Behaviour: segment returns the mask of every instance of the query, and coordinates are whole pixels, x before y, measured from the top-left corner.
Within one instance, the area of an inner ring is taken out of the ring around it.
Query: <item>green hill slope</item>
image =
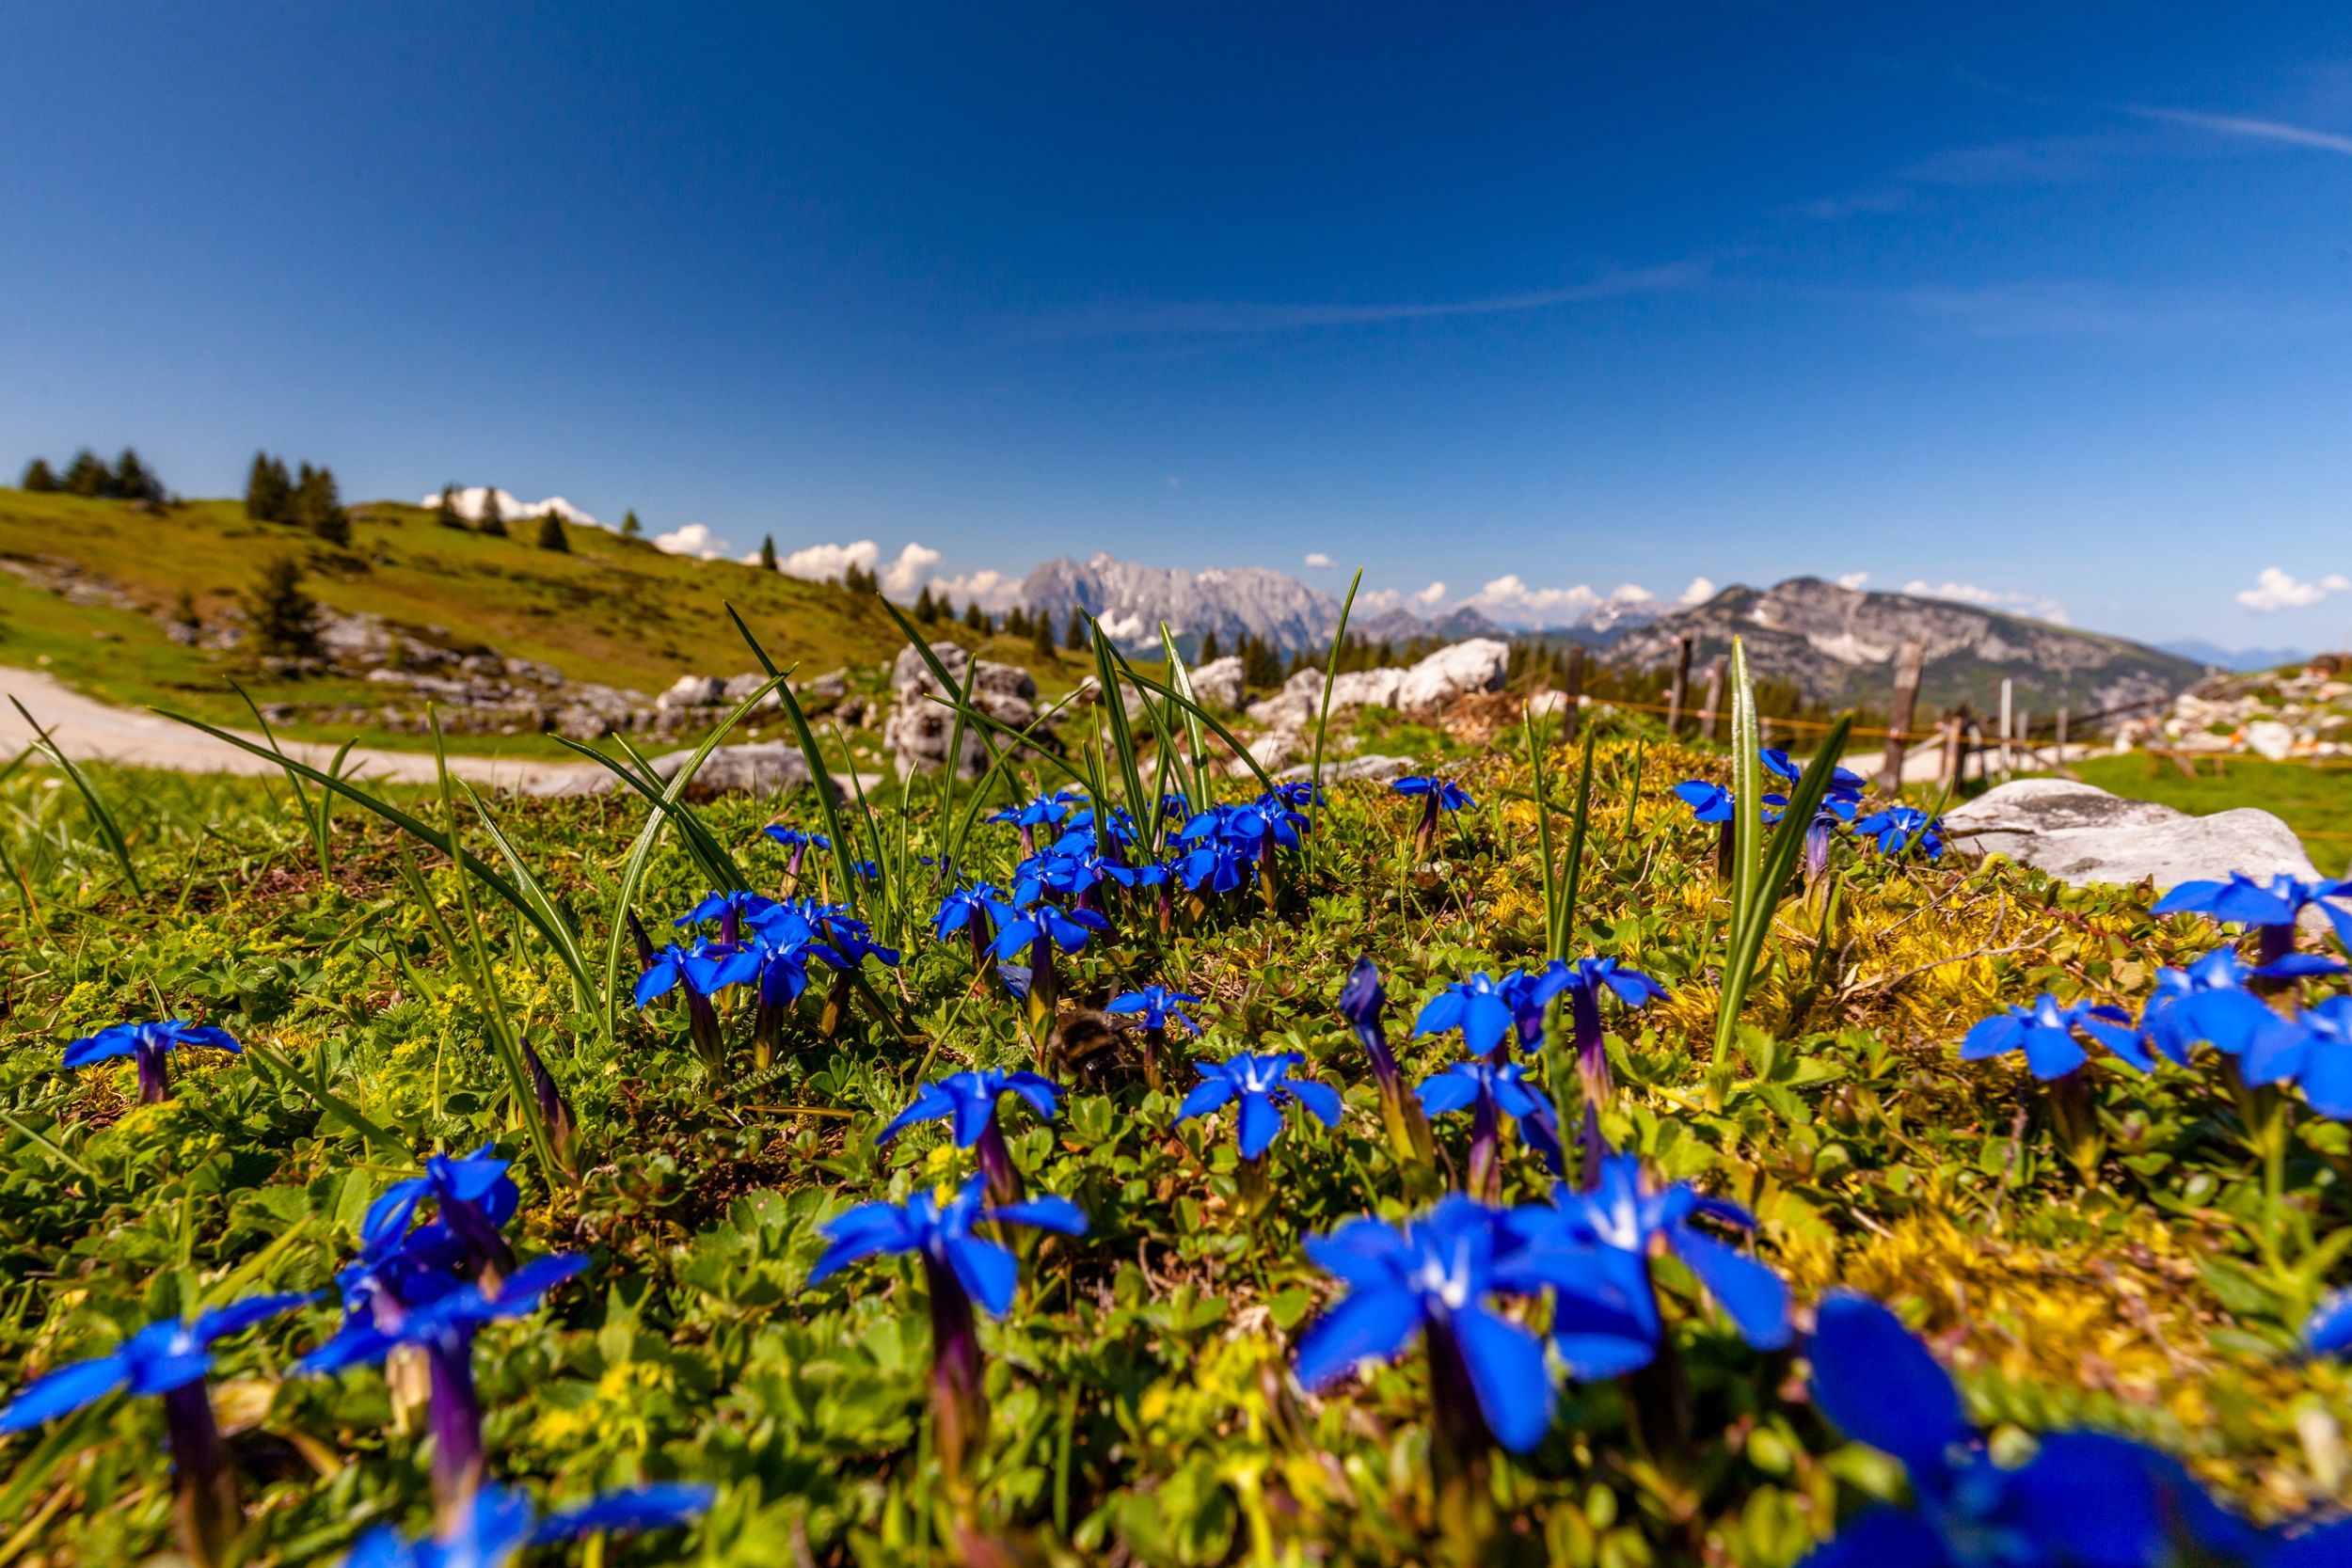
[[[239,604],[268,561],[291,553],[303,560],[307,593],[342,613],[373,612],[405,627],[444,627],[454,638],[554,666],[567,677],[658,693],[682,674],[739,673],[753,664],[724,612],[732,602],[781,663],[798,661],[805,673],[884,661],[901,641],[883,608],[868,596],[736,563],[688,560],[592,527],[569,530],[570,554],[536,549],[530,522],[504,540],[437,526],[428,510],[380,501],[354,507],[351,546],[334,550],[297,529],[247,519],[237,500],[195,501],[163,509],[0,488],[0,663],[40,667],[87,692],[123,704],[177,705],[229,719],[244,714],[225,680],[238,677],[262,699],[313,704],[381,700],[382,690],[344,677],[273,680],[249,672],[250,659],[174,642],[166,623],[183,593],[209,622]],[[367,738],[403,744],[403,737],[368,733]]]

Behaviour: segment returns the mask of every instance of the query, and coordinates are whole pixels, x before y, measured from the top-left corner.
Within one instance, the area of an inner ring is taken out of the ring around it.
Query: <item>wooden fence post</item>
[[[2010,776],[2013,763],[2012,749],[2012,678],[2003,677],[1999,688],[1998,748],[1998,764],[2004,782]]]
[[[1727,667],[1727,657],[1718,656],[1709,665],[1700,720],[1700,737],[1710,744],[1716,739],[1719,711]]]
[[[1895,689],[1889,736],[1885,741],[1883,765],[1877,784],[1881,793],[1892,799],[1901,786],[1908,733],[1914,721],[1916,698],[1923,670],[1924,647],[1920,641],[1909,641],[1900,645],[1896,660]]]
[[[1964,760],[1964,732],[1969,720],[1969,705],[1964,703],[1944,719],[1944,760],[1940,784],[1947,790],[1957,791]]]
[[[1569,648],[1564,676],[1563,738],[1565,743],[1578,740],[1588,650],[1581,642]]]
[[[2068,764],[2067,751],[2069,738],[2070,709],[2068,705],[2062,704],[2058,710],[2056,721],[2056,737],[2057,766],[2062,770]]]
[[[1668,696],[1667,728],[1670,738],[1677,736],[1687,695],[1691,664],[1693,651],[1693,639],[1689,633],[1677,635],[1677,657],[1674,674]]]

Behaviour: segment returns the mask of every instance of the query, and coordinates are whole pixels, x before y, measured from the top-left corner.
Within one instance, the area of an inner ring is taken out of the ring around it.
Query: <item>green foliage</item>
[[[993,1418],[974,1482],[981,1528],[1056,1564],[1430,1561],[1426,1371],[1416,1354],[1308,1400],[1284,1374],[1296,1337],[1332,1294],[1299,1242],[1362,1212],[1406,1213],[1431,1190],[1393,1153],[1334,996],[1359,951],[1380,960],[1407,1075],[1435,1071],[1456,1047],[1406,1030],[1423,999],[1468,969],[1533,965],[1553,951],[1612,953],[1674,988],[1609,1041],[1621,1093],[1604,1131],[1657,1168],[1756,1210],[1760,1250],[1808,1301],[1836,1280],[1901,1302],[1958,1370],[1974,1415],[2013,1444],[2057,1425],[2095,1424],[2160,1443],[2263,1517],[2351,1500],[2320,1458],[2352,1380],[2282,1354],[2352,1235],[2341,1128],[2294,1121],[2284,1220],[2271,1227],[2230,1105],[2199,1071],[2094,1075],[2107,1161],[2087,1187],[2021,1103],[2011,1069],[1957,1062],[1950,1044],[1976,1016],[2044,987],[2136,1003],[2155,970],[2211,945],[2201,922],[2151,917],[2140,895],[1839,853],[1848,894],[1825,953],[1792,901],[1762,934],[1720,1104],[1703,1094],[1731,905],[1670,784],[1710,759],[1591,724],[1569,757],[1541,729],[1459,769],[1475,796],[1441,874],[1398,863],[1410,813],[1377,784],[1338,784],[1280,897],[1156,926],[1129,907],[1063,977],[1072,1016],[1151,977],[1202,994],[1200,1055],[1293,1049],[1349,1098],[1340,1128],[1293,1127],[1271,1151],[1279,1205],[1245,1218],[1228,1126],[1171,1125],[1176,1095],[1090,1075],[1051,1129],[1009,1110],[1008,1142],[1030,1186],[1080,1203],[1091,1234],[1033,1246],[1013,1312],[982,1327]],[[710,1479],[726,1489],[696,1560],[727,1564],[952,1561],[923,1405],[929,1342],[918,1270],[889,1262],[809,1288],[822,1227],[854,1202],[901,1197],[969,1168],[940,1127],[873,1144],[919,1081],[958,1066],[1025,1066],[1036,1050],[1000,990],[975,990],[964,950],[928,939],[899,883],[930,852],[1001,882],[1018,852],[1009,829],[969,823],[974,805],[1036,787],[935,781],[882,800],[786,808],[842,849],[807,871],[839,897],[851,855],[888,863],[866,911],[903,927],[889,1014],[799,1004],[773,1069],[707,1070],[673,1004],[612,1011],[628,969],[574,971],[631,906],[658,926],[727,875],[767,888],[782,874],[766,802],[613,797],[477,804],[461,792],[373,790],[319,768],[254,781],[83,771],[128,861],[82,794],[28,767],[0,778],[0,1248],[15,1283],[0,1328],[7,1387],[183,1302],[328,1285],[373,1198],[423,1153],[495,1141],[517,1163],[524,1251],[590,1250],[596,1268],[537,1314],[486,1330],[478,1361],[496,1470],[553,1500],[643,1478]],[[1744,1348],[1677,1268],[1659,1271],[1700,1435],[1676,1466],[1639,1457],[1614,1386],[1569,1386],[1551,1439],[1495,1477],[1497,1505],[1516,1528],[1491,1561],[1793,1563],[1836,1518],[1896,1484],[1883,1460],[1843,1443],[1798,1396],[1790,1360]],[[250,1562],[332,1560],[364,1519],[425,1516],[424,1435],[393,1420],[381,1378],[289,1379],[287,1364],[334,1326],[331,1303],[223,1345],[215,1387],[255,1519]],[[142,1560],[166,1548],[171,1527],[152,1404],[119,1400],[0,1449],[12,1527],[50,1568]],[[170,1103],[134,1107],[127,1067],[59,1073],[61,1044],[120,1016],[156,1011],[223,1024],[249,1044],[246,1059],[183,1054]],[[1181,662],[1137,673],[1100,639],[1095,656],[1127,735],[1086,763],[1122,807],[1163,787],[1160,757],[1186,754]],[[511,1046],[528,1038],[548,1061],[582,1128],[577,1173],[542,1162]],[[1549,1178],[1520,1147],[1506,1151],[1505,1197],[1538,1201]],[[675,1536],[610,1547],[612,1563],[679,1560]],[[1460,1169],[1467,1117],[1437,1127],[1440,1168]]]
[[[534,544],[537,548],[561,553],[568,553],[571,546],[561,517],[552,508],[540,515]]]
[[[247,601],[246,634],[256,654],[265,657],[302,657],[315,653],[317,648],[317,605],[302,588],[302,563],[296,556],[280,555],[265,563]]]
[[[485,536],[502,538],[507,537],[508,531],[498,490],[495,486],[485,486],[481,509],[474,522],[474,531]]]
[[[58,480],[45,459],[37,456],[28,463],[20,481],[20,486],[28,492],[42,493],[56,492],[60,486]]]
[[[771,534],[763,535],[758,560],[758,563],[762,569],[772,572],[778,570],[778,559]]]
[[[257,521],[282,522],[289,520],[289,511],[293,499],[293,482],[282,460],[265,451],[257,451],[249,469],[244,502],[245,515]]]

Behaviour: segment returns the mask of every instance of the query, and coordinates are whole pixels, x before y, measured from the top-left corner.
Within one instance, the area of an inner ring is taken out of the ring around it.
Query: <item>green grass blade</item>
[[[560,958],[573,978],[578,1000],[582,1009],[598,1017],[606,1040],[611,1038],[610,1011],[600,994],[595,993],[583,981],[589,971],[589,959],[568,917],[537,880],[480,793],[468,784],[462,786],[519,891],[540,913],[547,928],[555,932],[562,941]]]
[[[35,744],[70,780],[83,799],[101,835],[135,895],[144,897],[144,888],[138,877],[126,838],[115,816],[85,774],[56,744],[48,730],[37,722],[19,701],[11,695],[9,702],[37,737]]]
[[[1362,570],[1359,567],[1344,600],[1327,659],[1322,699],[1317,717],[1311,777],[1316,801],[1320,801],[1327,721],[1339,658],[1343,651],[1353,603],[1360,586]],[[1537,792],[1540,797],[1544,794],[1539,785]]]
[[[751,885],[734,858],[682,800],[683,792],[640,768],[630,768],[602,752],[564,736],[557,736],[558,742],[609,768],[652,805],[657,815],[673,819],[687,846],[688,852],[715,888],[743,891]],[[726,731],[723,726],[680,768],[675,778],[690,781]]]
[[[1140,831],[1151,815],[1137,761],[1134,733],[1128,719],[1119,668],[1124,661],[1097,620],[1089,615],[1091,647],[1095,657],[1099,697],[1111,753],[1118,765],[1118,778],[1126,797],[1126,810]],[[1096,812],[1097,840],[1108,830],[1102,812]]]
[[[1726,952],[1714,1043],[1714,1062],[1719,1069],[1725,1063],[1761,951],[1782,893],[1796,869],[1805,832],[1825,796],[1851,726],[1851,714],[1836,721],[1819,752],[1789,793],[1789,800],[1756,875],[1756,910],[1747,923],[1735,925]]]
[[[1553,855],[1553,843],[1550,823],[1550,798],[1544,763],[1544,748],[1540,743],[1533,710],[1522,706],[1522,726],[1537,822],[1542,892],[1546,911],[1546,954],[1550,957],[1560,957],[1560,891]]]
[[[810,772],[830,846],[843,889],[841,899],[854,910],[863,910],[863,891],[854,874],[852,853],[831,774],[803,709],[777,667],[731,603],[727,611],[739,632],[771,679],[771,688],[776,690]]]
[[[1129,679],[1141,689],[1175,704],[1184,711],[1197,717],[1204,726],[1231,748],[1267,793],[1276,789],[1275,781],[1232,732],[1196,701],[1181,696],[1168,685],[1142,675],[1128,665]],[[1206,800],[1193,803],[1196,811],[1212,802]]]
[[[1580,782],[1565,856],[1565,866],[1558,932],[1553,956],[1565,957],[1571,943],[1581,895],[1581,873],[1588,835],[1595,768],[1595,731],[1587,724],[1582,734]]]

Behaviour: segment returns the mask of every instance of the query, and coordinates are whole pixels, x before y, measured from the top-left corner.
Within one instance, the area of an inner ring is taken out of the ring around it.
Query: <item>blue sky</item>
[[[1600,7],[13,7],[0,86],[0,463],[133,440],[183,493],[232,492],[257,445],[334,465],[349,495],[415,498],[449,480],[548,496],[725,550],[869,546],[882,563],[981,585],[1060,552],[1290,569],[1337,590],[1359,563],[1371,589],[1537,619],[1629,582],[1673,598],[1692,579],[1767,581],[1800,572],[1975,592],[2133,636],[2316,645],[2352,640],[2352,15],[2341,5],[1905,8],[1746,4]]]

